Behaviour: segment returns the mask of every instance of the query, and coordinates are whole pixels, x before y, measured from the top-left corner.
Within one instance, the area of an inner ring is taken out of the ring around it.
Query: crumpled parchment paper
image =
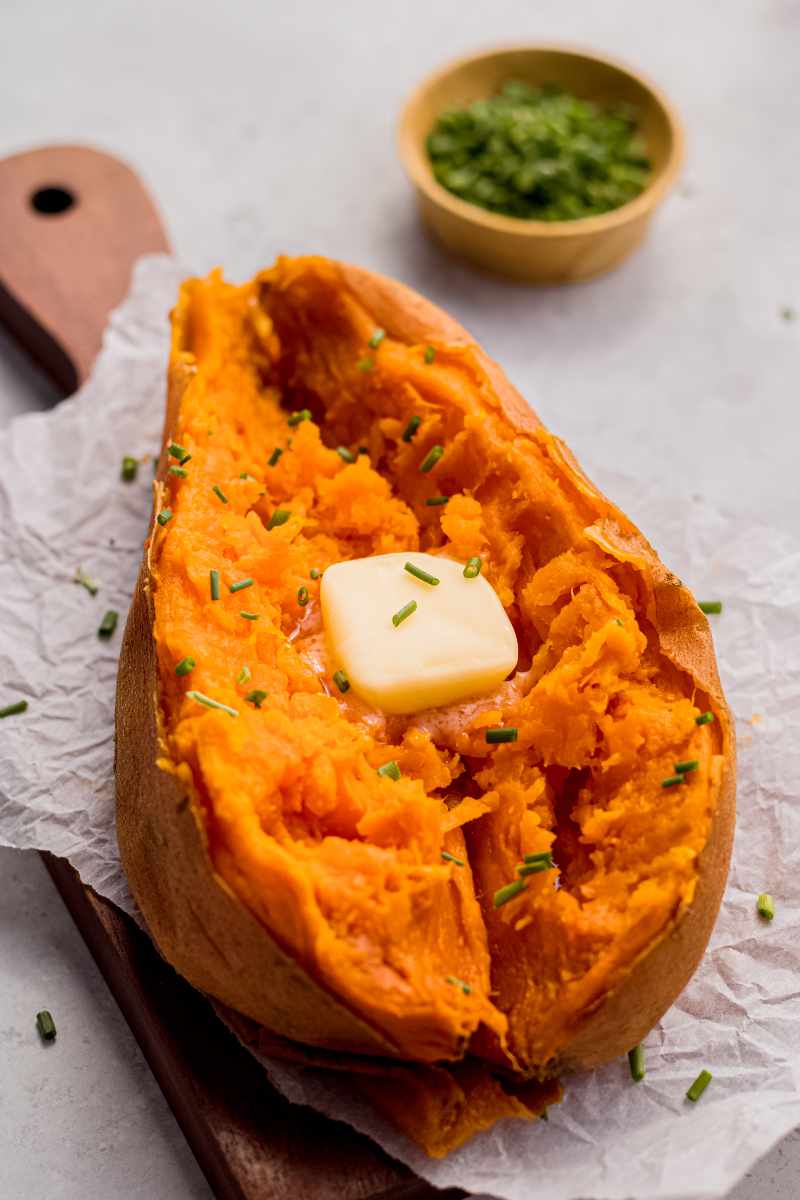
[[[292,1101],[307,1103],[362,1130],[432,1183],[517,1200],[656,1200],[722,1197],[771,1146],[800,1122],[800,542],[745,518],[726,515],[696,501],[652,495],[647,484],[587,465],[593,478],[639,523],[672,568],[700,595],[724,598],[724,615],[712,619],[723,678],[737,721],[739,744],[739,809],[735,857],[722,911],[705,961],[684,994],[646,1041],[648,1077],[634,1086],[624,1060],[568,1082],[566,1098],[545,1123],[503,1122],[442,1162],[429,1160],[323,1073],[265,1062],[273,1083]],[[28,712],[0,723],[0,845],[49,850],[70,860],[86,882],[128,912],[134,907],[118,862],[113,809],[113,712],[116,664],[124,619],[135,582],[151,503],[152,457],[143,463],[134,484],[119,481],[121,455],[152,456],[159,443],[163,411],[168,312],[184,272],[168,257],[155,257],[138,264],[130,297],[113,316],[93,376],[80,392],[50,412],[19,416],[0,438],[0,706],[25,696]],[[713,1071],[714,1080],[698,1105],[684,1101],[685,1090],[703,1066]],[[120,626],[110,642],[99,641],[96,630],[107,608],[120,610]],[[767,925],[755,913],[755,895],[766,890],[775,895],[777,916]],[[79,565],[101,585],[96,598],[72,581]]]

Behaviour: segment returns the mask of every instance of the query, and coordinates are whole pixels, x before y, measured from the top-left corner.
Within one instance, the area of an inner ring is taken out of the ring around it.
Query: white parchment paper
[[[545,1123],[503,1122],[442,1162],[431,1162],[325,1074],[266,1062],[271,1079],[288,1098],[352,1123],[433,1183],[516,1200],[657,1200],[722,1197],[748,1168],[800,1121],[800,542],[741,516],[726,515],[694,500],[653,495],[645,483],[585,463],[594,479],[638,522],[672,568],[700,594],[725,600],[714,628],[724,683],[737,720],[739,743],[739,811],[734,862],[724,904],[705,962],[680,999],[647,1041],[648,1078],[633,1086],[624,1060],[568,1082],[566,1100]],[[25,697],[28,713],[0,722],[0,845],[49,850],[72,861],[84,880],[130,913],[133,906],[118,860],[113,814],[113,713],[116,661],[150,511],[152,458],[143,463],[134,484],[119,481],[121,455],[152,456],[159,444],[163,411],[168,312],[184,272],[169,258],[155,257],[138,264],[130,297],[113,317],[93,376],[80,393],[51,412],[20,416],[0,437],[0,706]],[[697,1106],[684,1101],[685,1090],[703,1066],[714,1072],[713,1082]],[[775,894],[777,918],[767,925],[755,913],[755,895],[764,889]],[[120,627],[109,643],[98,640],[96,629],[107,608],[120,610]],[[72,581],[79,565],[101,585],[96,598]]]

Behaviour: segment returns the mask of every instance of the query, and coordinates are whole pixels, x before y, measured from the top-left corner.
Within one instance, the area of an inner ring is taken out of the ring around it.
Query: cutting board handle
[[[49,146],[0,159],[0,319],[48,373],[65,396],[72,393],[87,378],[99,349],[108,316],[128,291],[133,263],[143,254],[171,249],[156,207],[136,174],[124,163],[110,155],[82,146]]]

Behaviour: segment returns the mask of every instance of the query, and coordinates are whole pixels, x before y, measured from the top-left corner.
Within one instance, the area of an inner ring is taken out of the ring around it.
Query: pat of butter
[[[329,650],[336,667],[343,667],[355,692],[374,706],[389,714],[406,714],[487,693],[501,683],[517,664],[518,650],[516,634],[491,584],[483,576],[464,578],[464,563],[420,552],[402,552],[340,562],[325,569],[321,585],[321,606]],[[435,587],[421,581],[403,568],[408,561],[441,581]],[[411,601],[417,601],[417,609],[396,627],[391,617]]]

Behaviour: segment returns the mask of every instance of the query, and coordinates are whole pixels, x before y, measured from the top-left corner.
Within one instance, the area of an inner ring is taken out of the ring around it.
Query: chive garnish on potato
[[[244,665],[241,669],[236,681],[239,686],[244,685],[251,680],[252,676],[249,666]]]
[[[112,636],[116,628],[118,620],[118,613],[114,610],[108,610],[104,615],[98,628],[97,634],[101,638],[107,639]]]
[[[351,464],[356,462],[357,456],[345,446],[337,446],[337,452],[344,462]]]
[[[465,578],[471,579],[476,577],[480,574],[482,566],[482,559],[478,556],[474,556],[469,558],[464,568],[463,574]]]
[[[472,990],[469,984],[457,977],[450,975],[445,977],[445,982],[461,989],[464,995],[470,995]]]
[[[675,763],[675,773],[687,774],[696,770],[699,766],[699,760],[688,760]]]
[[[411,615],[417,608],[417,602],[412,600],[405,605],[392,616],[392,623],[396,628]]]
[[[290,511],[285,509],[276,509],[272,514],[266,528],[269,531],[286,523],[291,515]]]
[[[188,475],[188,473],[183,467],[174,465],[169,467],[169,473],[174,476],[181,478],[186,478]]]
[[[239,614],[243,619],[250,621],[257,621],[259,618],[259,614],[249,611],[245,610],[241,610]]]
[[[485,730],[485,740],[487,744],[500,744],[517,742],[518,736],[518,729],[515,727],[492,727]]]
[[[347,692],[350,687],[350,683],[345,671],[340,669],[335,672],[332,677],[335,684],[339,691],[343,694]]]
[[[689,1088],[686,1093],[686,1098],[693,1103],[697,1101],[706,1089],[712,1079],[712,1075],[708,1070],[703,1069]]]
[[[220,597],[220,574],[218,570],[214,569],[209,571],[210,591],[210,596],[212,601],[217,601]]]
[[[248,577],[230,585],[229,588],[230,593],[235,593],[250,587],[253,586],[254,580],[250,577]]]
[[[493,906],[497,908],[501,907],[520,894],[526,888],[525,879],[519,878],[502,887],[495,892],[493,898]]]
[[[303,409],[291,413],[288,419],[288,425],[291,427],[295,427],[305,421],[309,421],[313,418],[309,409]]]
[[[0,708],[0,719],[23,713],[28,710],[28,700],[22,699]]]
[[[134,457],[126,455],[122,458],[121,469],[121,477],[125,482],[130,482],[136,479],[138,471],[138,462]]]
[[[368,342],[368,346],[372,349],[378,349],[382,342],[386,336],[385,330],[381,328],[376,328],[373,333]]]
[[[440,583],[439,579],[426,571],[410,562],[404,563],[404,570],[416,578],[432,586],[436,586]]]
[[[160,526],[165,526],[172,518],[173,514],[171,509],[165,508],[160,511],[157,516],[157,521]]]
[[[396,761],[390,760],[377,769],[377,775],[384,777],[388,777],[395,781],[399,781],[401,777],[401,771]]]
[[[427,366],[433,363],[436,357],[436,350],[433,346],[429,345],[425,348],[424,357],[424,361]]]
[[[630,1073],[634,1082],[640,1082],[645,1078],[646,1070],[644,1049],[641,1044],[635,1047],[628,1052],[628,1058]]]
[[[410,443],[417,431],[421,423],[422,418],[418,415],[412,415],[407,424],[402,436],[402,440],[407,443]]]
[[[297,602],[299,606],[304,607],[309,603],[309,592],[306,586],[301,586],[297,592]]]
[[[370,372],[374,366],[374,360],[369,356],[365,356],[359,359],[356,365],[358,370],[364,373]]]
[[[424,473],[429,473],[436,465],[444,452],[443,446],[439,445],[433,445],[423,460],[420,465],[420,471]]]
[[[212,491],[223,503],[228,504],[228,499],[227,497],[219,486],[216,484],[212,486]]]
[[[175,667],[175,674],[179,676],[184,676],[190,673],[196,665],[195,659],[189,656],[187,656],[180,660]]]
[[[170,456],[180,460],[186,459],[187,452],[186,448],[174,442],[171,442],[168,447],[168,452]]]
[[[450,497],[442,495],[430,497],[425,500],[425,504],[430,507],[443,506],[447,504],[450,498]]]
[[[322,572],[316,567],[310,569],[309,575],[312,580],[318,580],[321,576]]]
[[[441,857],[443,861],[447,862],[459,867],[463,867],[465,864],[464,860],[458,858],[444,849],[441,853]]]
[[[713,722],[715,718],[713,712],[707,711],[695,718],[695,723],[699,726],[705,725]]]
[[[256,708],[260,709],[263,702],[268,696],[267,691],[256,689],[245,695],[245,700],[253,704]]]
[[[662,788],[670,788],[682,784],[686,782],[685,773],[677,773],[662,780],[661,785]]]
[[[281,447],[275,447],[272,452],[268,461],[268,466],[275,466],[284,452]]]
[[[238,710],[212,698],[199,691],[191,690],[185,693],[186,697],[194,700],[204,706],[226,712],[233,717],[238,717]]]

